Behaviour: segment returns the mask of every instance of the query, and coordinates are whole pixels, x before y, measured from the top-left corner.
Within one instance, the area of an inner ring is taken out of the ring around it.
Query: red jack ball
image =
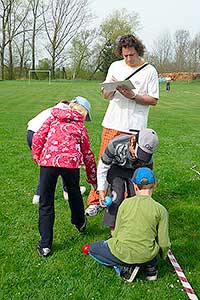
[[[83,244],[82,251],[84,254],[88,254],[90,246],[90,244],[85,244],[84,246]]]

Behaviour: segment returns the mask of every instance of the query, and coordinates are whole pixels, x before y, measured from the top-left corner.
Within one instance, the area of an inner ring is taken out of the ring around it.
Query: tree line
[[[140,17],[138,13],[124,9],[116,10],[106,17],[98,27],[92,26],[95,22],[95,18],[90,8],[89,0],[0,0],[0,78],[5,79],[23,79],[27,78],[29,69],[33,70],[38,69],[51,70],[52,78],[67,79],[101,79],[105,77],[110,63],[119,58],[115,54],[115,47],[118,39],[121,35],[128,34],[137,34],[140,29]],[[200,72],[200,32],[195,37],[191,37],[190,32],[184,29],[178,29],[172,37],[168,32],[164,32],[157,40],[152,41],[152,49],[146,52],[146,60],[154,64],[159,72],[178,72],[182,71],[193,72]],[[45,76],[43,74],[32,73],[35,78]]]

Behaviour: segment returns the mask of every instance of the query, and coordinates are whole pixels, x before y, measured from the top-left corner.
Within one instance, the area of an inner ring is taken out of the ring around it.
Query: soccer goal
[[[49,85],[51,82],[51,71],[49,70],[39,70],[35,69],[37,70],[29,70],[29,85],[32,79],[33,81],[33,76],[34,73],[36,78],[34,78],[34,79],[39,80],[46,80],[47,78]],[[45,75],[46,73],[46,77]]]

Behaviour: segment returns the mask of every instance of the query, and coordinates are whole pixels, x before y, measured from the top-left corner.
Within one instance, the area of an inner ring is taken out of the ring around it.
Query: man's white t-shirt
[[[102,126],[109,129],[113,129],[127,133],[131,130],[139,130],[147,127],[149,108],[151,107],[148,105],[142,105],[137,103],[133,100],[131,100],[125,97],[117,91],[116,92],[112,100],[109,101],[109,105],[103,120]],[[147,94],[152,97],[158,99],[159,97],[159,86],[158,75],[156,69],[152,65],[148,64],[144,68],[134,75],[129,79],[135,87],[134,91],[136,94],[143,95]],[[124,60],[120,60],[112,63],[109,69],[105,82],[110,82],[112,77],[114,77],[119,81],[123,80],[134,72],[138,68],[134,68],[127,65]]]

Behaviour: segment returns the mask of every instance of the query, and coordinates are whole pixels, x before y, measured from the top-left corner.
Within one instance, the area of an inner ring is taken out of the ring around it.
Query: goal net
[[[29,70],[29,83],[34,80],[47,81],[48,81],[49,85],[51,82],[51,71],[49,70],[39,70],[35,69],[37,70]]]

